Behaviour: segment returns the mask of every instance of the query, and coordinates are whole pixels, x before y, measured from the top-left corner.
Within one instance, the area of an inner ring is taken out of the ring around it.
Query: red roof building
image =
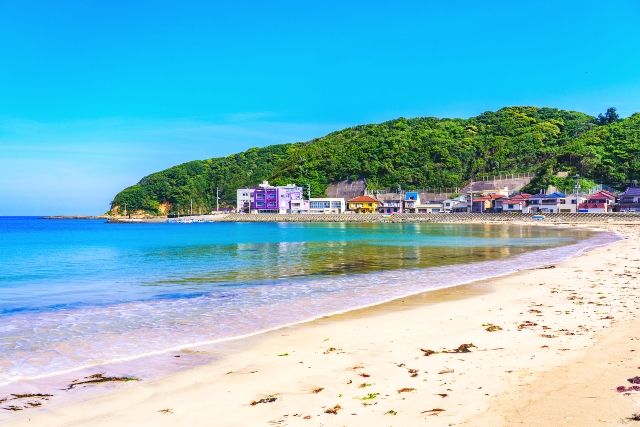
[[[615,205],[616,197],[613,193],[603,190],[602,190],[588,196],[587,201],[579,204],[578,208],[582,212],[596,213],[609,212],[613,211],[614,205]]]

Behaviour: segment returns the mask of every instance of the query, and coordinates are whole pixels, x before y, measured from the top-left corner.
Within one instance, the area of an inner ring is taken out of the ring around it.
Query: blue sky
[[[147,174],[188,160],[219,156],[266,144],[306,140],[349,125],[413,116],[467,117],[509,105],[553,106],[596,114],[614,105],[624,117],[640,109],[640,2],[565,1],[561,2],[467,1],[430,2],[420,1],[231,1],[58,1],[0,0],[0,214],[88,214],[105,212],[114,193]]]

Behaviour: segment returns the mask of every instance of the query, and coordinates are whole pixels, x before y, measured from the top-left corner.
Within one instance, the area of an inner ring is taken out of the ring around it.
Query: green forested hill
[[[556,172],[564,171],[615,187],[620,187],[634,179],[640,179],[640,113],[622,120],[604,117],[595,118],[582,113],[548,108],[524,107],[508,107],[495,112],[487,112],[469,119],[401,118],[383,123],[358,126],[338,131],[308,142],[285,144],[253,149],[226,157],[193,161],[150,175],[116,195],[112,203],[112,211],[126,203],[129,210],[142,210],[156,214],[161,206],[185,209],[193,199],[194,206],[205,212],[215,206],[215,188],[219,186],[222,201],[230,204],[235,201],[235,189],[255,185],[265,179],[275,184],[296,183],[300,185],[310,184],[314,196],[323,195],[328,184],[347,179],[365,178],[369,188],[393,188],[458,187],[471,178],[484,174],[535,172],[536,176],[528,189],[534,191],[549,184],[561,184],[555,176]]]

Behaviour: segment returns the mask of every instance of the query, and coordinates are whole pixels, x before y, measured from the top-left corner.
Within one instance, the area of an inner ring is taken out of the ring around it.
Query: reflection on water
[[[352,234],[334,236],[335,240],[240,243],[221,245],[209,245],[163,249],[161,253],[147,253],[150,258],[158,256],[191,260],[198,259],[202,262],[199,274],[187,275],[175,273],[153,281],[146,281],[145,285],[201,285],[221,283],[249,283],[293,277],[365,273],[386,270],[423,268],[499,259],[520,254],[527,251],[552,247],[571,243],[588,236],[590,232],[580,231],[563,232],[559,237],[557,231],[535,227],[512,227],[487,224],[457,225],[437,224],[323,224],[322,227],[332,231],[338,229]],[[300,224],[277,224],[283,228],[294,228]]]
[[[233,337],[415,293],[497,275],[558,260],[586,247],[608,241],[611,236],[583,231],[513,226],[418,224],[170,224],[112,226],[98,222],[46,222],[27,219],[8,223],[0,217],[0,325],[0,383],[82,366],[200,342]]]

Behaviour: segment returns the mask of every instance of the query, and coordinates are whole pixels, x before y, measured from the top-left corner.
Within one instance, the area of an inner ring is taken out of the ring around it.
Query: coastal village
[[[467,187],[451,193],[436,193],[425,191],[368,191],[365,187],[351,197],[329,197],[317,198],[309,197],[309,190],[305,193],[305,188],[293,184],[274,186],[265,181],[253,188],[237,189],[236,214],[378,214],[389,215],[405,213],[427,214],[436,213],[516,213],[540,215],[560,213],[587,213],[640,212],[640,186],[632,185],[621,193],[600,184],[589,192],[581,192],[578,183],[572,193],[567,194],[552,188],[537,194],[530,194],[518,191],[522,186],[523,179],[500,177],[500,179],[472,182]]]

